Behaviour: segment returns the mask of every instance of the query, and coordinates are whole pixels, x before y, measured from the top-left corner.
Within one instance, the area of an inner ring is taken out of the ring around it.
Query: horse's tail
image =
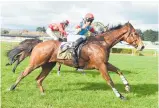
[[[27,39],[25,40],[20,43],[19,44],[19,45],[12,49],[7,52],[7,56],[10,62],[7,64],[5,65],[12,65],[17,59],[18,61],[21,56],[23,52],[24,55],[26,52],[27,57],[26,55],[22,61],[31,54],[32,50],[38,43],[42,42],[42,40],[36,39]]]

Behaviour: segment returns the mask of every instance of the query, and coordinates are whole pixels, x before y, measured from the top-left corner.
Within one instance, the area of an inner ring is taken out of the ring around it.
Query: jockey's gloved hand
[[[90,26],[91,23],[90,22],[86,22],[83,26],[82,29],[84,29],[89,26]]]
[[[95,32],[90,35],[94,36],[99,35],[97,34],[99,33],[95,31]]]
[[[63,39],[63,42],[67,42],[67,38],[65,36]]]
[[[61,33],[61,36],[66,36],[68,34],[64,31],[59,32]]]

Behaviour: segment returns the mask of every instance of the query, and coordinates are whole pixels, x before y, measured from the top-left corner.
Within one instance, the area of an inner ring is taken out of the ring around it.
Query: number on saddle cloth
[[[59,48],[57,56],[58,59],[72,59],[72,54],[70,49],[72,48],[73,42],[62,42]]]

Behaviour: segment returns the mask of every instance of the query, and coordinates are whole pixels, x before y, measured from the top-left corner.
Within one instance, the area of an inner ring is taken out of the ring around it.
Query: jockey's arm
[[[77,25],[75,30],[76,34],[77,34],[82,30],[80,25]]]
[[[81,28],[81,29],[85,29],[87,27],[91,25],[91,23],[90,22],[86,22]]]
[[[92,26],[89,31],[90,31],[93,36],[97,35],[98,34],[96,30],[95,32],[95,30]]]
[[[85,22],[87,23],[82,26],[82,27],[79,25],[76,26],[76,31],[77,35],[82,29],[84,29],[90,25],[90,22]]]
[[[66,37],[67,36],[66,32],[60,23],[58,26],[59,30],[59,31],[61,34],[61,35]]]

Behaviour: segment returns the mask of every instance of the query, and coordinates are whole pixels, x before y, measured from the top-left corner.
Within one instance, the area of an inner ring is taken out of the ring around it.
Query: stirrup
[[[78,63],[76,63],[78,64],[74,63],[74,68],[79,68],[79,67]]]

